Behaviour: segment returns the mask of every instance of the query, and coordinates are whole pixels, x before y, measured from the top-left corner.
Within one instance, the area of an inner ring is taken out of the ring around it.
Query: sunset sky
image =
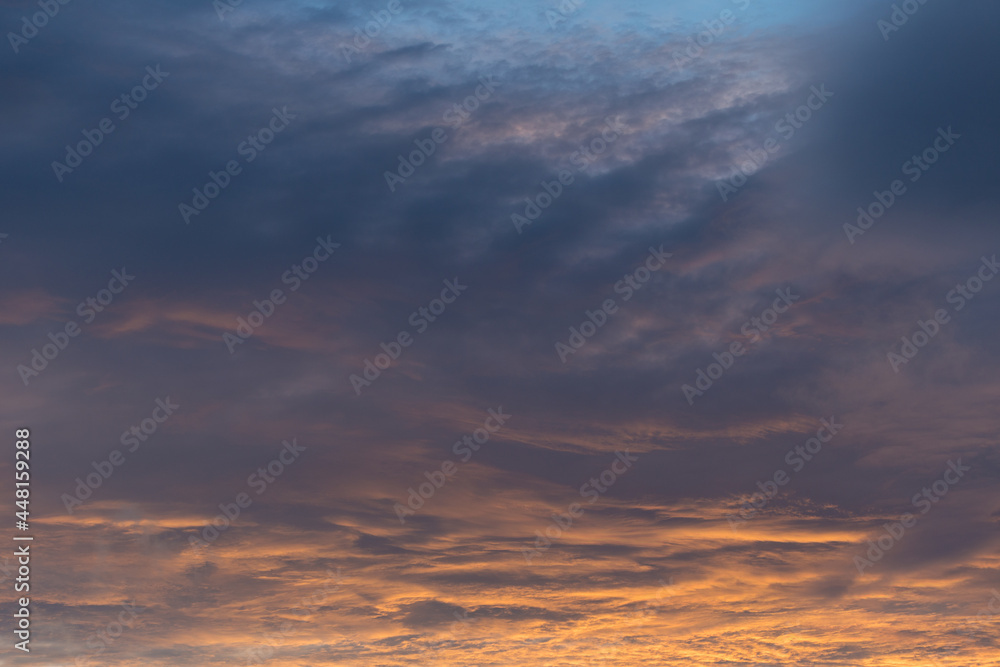
[[[14,649],[14,547],[0,555],[4,638],[0,664],[46,667],[697,666],[985,667],[1000,664],[1000,423],[1000,318],[998,4],[984,1],[588,0],[158,1],[0,1],[3,216],[0,220],[0,424],[4,504],[14,513],[14,430],[31,429],[31,653]]]

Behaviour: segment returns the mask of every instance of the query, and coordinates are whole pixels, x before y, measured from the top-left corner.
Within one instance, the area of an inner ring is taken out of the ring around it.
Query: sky
[[[0,183],[0,423],[4,506],[15,508],[16,441],[30,432],[30,528],[2,554],[3,665],[145,667],[508,666],[995,666],[1000,588],[997,421],[1000,304],[999,147],[996,3],[874,0],[548,1],[155,1],[1,1]],[[30,543],[30,591],[16,592],[17,548]],[[22,596],[30,596],[30,644],[11,632]]]

